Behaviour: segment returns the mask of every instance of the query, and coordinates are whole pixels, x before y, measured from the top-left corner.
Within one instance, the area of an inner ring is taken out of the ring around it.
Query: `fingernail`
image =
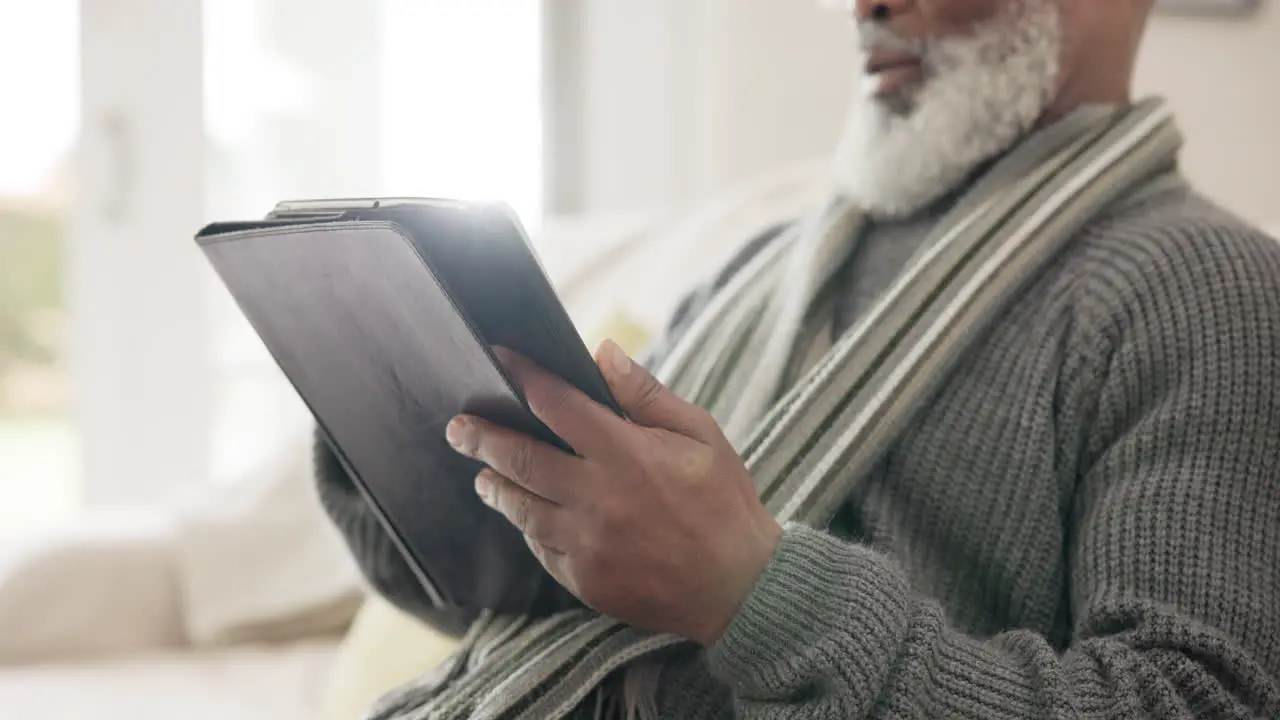
[[[620,375],[625,375],[630,372],[632,365],[632,361],[621,347],[611,340],[609,341],[611,360],[615,371]]]
[[[469,446],[471,438],[471,427],[469,422],[462,418],[455,418],[450,421],[446,427],[446,439],[453,448],[458,451],[467,454],[469,450]]]
[[[475,490],[480,499],[487,505],[492,506],[491,498],[492,485],[484,470],[475,477]]]

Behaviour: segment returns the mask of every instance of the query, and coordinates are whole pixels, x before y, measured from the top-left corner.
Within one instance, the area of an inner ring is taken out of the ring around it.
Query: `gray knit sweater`
[[[1092,223],[969,357],[826,532],[789,526],[774,557],[721,640],[708,650],[674,658],[664,670],[659,701],[663,718],[975,718],[1280,717],[1280,244],[1181,188]],[[431,607],[375,521],[321,444],[318,453],[321,497],[373,584],[397,604],[440,627],[455,631],[476,609]],[[851,323],[909,255],[925,220],[873,231],[848,268],[838,323]],[[549,580],[534,609],[545,613],[574,602]],[[686,302],[670,327],[677,334],[707,293]]]

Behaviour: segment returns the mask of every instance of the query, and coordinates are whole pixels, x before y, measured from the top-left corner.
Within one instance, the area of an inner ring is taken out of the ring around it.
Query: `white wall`
[[[1168,97],[1176,110],[1188,143],[1183,157],[1185,170],[1203,191],[1250,220],[1272,227],[1280,227],[1280,74],[1280,8],[1270,1],[1256,18],[1241,22],[1200,20],[1157,16],[1149,29],[1136,81],[1139,92],[1157,92]]]
[[[572,188],[558,192],[568,209],[606,210],[681,204],[696,200],[734,180],[798,159],[824,156],[833,145],[848,95],[851,50],[848,21],[842,13],[822,8],[818,0],[651,0],[642,3],[608,0],[566,0],[579,22],[573,41],[579,45],[558,71],[578,75],[569,82],[580,95],[576,100],[582,149],[555,157],[574,164],[574,169],[556,174]]]
[[[571,191],[557,194],[574,199],[573,209],[606,210],[690,203],[732,181],[792,161],[824,156],[833,147],[849,94],[852,76],[850,25],[846,15],[815,0],[647,0],[642,4],[607,0],[563,0],[579,14],[576,84],[583,121],[577,126],[584,148],[572,154]],[[1166,93],[1178,109],[1189,142],[1184,164],[1192,179],[1215,198],[1254,221],[1280,225],[1280,29],[1280,10],[1269,2],[1262,15],[1246,22],[1158,17],[1152,21],[1137,78],[1138,91]]]

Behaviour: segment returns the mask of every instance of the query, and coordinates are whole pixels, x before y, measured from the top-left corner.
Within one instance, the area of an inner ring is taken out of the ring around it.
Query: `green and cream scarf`
[[[860,321],[837,339],[813,328],[830,327],[815,301],[858,239],[865,222],[862,213],[841,199],[767,242],[709,301],[659,367],[657,376],[680,395],[713,411],[752,473],[763,501],[778,520],[824,527],[921,406],[936,392],[965,351],[1089,220],[1153,191],[1175,168],[1181,137],[1164,102],[1152,99],[1126,108],[1088,108],[1047,131],[1058,134],[1050,152],[1016,149],[989,169],[956,203],[915,258]],[[664,651],[689,642],[681,638],[644,631],[584,609],[535,620],[484,614],[471,628],[458,653],[437,672],[387,695],[370,714],[377,719],[557,720],[561,718],[656,718],[657,683]]]

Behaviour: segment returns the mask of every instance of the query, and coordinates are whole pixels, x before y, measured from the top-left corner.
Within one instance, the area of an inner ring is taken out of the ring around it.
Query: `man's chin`
[[[863,100],[882,112],[895,117],[905,117],[911,114],[917,106],[922,84],[915,82],[899,84],[888,84],[881,82],[879,78],[872,77],[864,79],[862,87]]]
[[[1059,48],[1056,10],[1052,0],[1038,0],[1039,14],[1013,17],[980,29],[972,36],[939,42],[930,61],[919,66],[883,62],[861,82],[862,97],[852,106],[835,164],[837,187],[872,217],[896,219],[914,215],[966,183],[976,167],[1012,147],[1032,127],[1053,94]]]
[[[948,138],[935,137],[936,131],[926,132],[903,120],[904,116],[913,112],[911,98],[901,98],[898,110],[893,109],[882,98],[866,104],[841,142],[835,165],[837,188],[875,221],[891,221],[904,219],[924,209],[954,188],[972,166],[970,157],[957,150],[959,145]]]
[[[894,118],[905,118],[911,115],[917,107],[917,96],[915,92],[907,91],[878,93],[867,98],[867,100],[883,113]]]

